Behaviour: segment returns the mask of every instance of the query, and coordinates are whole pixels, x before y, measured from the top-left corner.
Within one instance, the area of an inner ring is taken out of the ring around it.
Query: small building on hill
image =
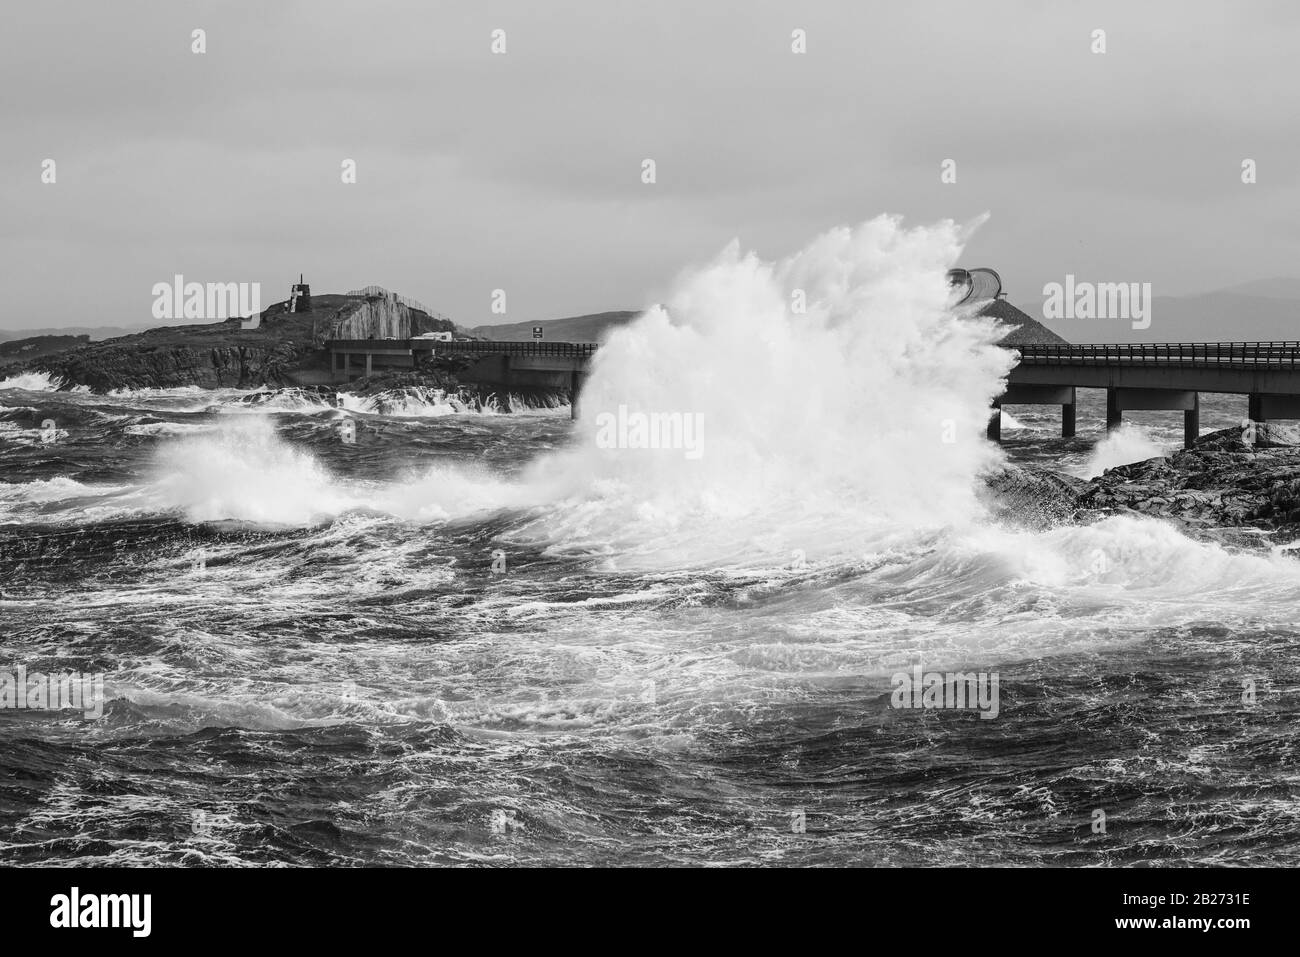
[[[291,293],[288,306],[288,312],[295,313],[312,311],[312,305],[310,287],[303,279],[303,274],[300,273],[300,279],[298,283],[291,286]]]

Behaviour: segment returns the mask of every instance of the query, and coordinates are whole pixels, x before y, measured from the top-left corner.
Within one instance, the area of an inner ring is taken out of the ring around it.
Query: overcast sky
[[[0,260],[3,282],[0,329],[148,323],[154,284],[181,272],[189,281],[261,281],[264,306],[283,298],[301,270],[316,292],[340,292],[374,282],[425,302],[466,326],[641,307],[659,299],[680,269],[714,255],[731,237],[773,259],[792,252],[824,229],[893,211],[916,223],[990,213],[964,264],[997,267],[1013,302],[1041,315],[1043,284],[1065,278],[1152,283],[1155,295],[1194,293],[1266,276],[1300,276],[1300,3],[1280,2],[912,2],[719,0],[452,2],[6,0],[0,37]],[[490,314],[494,288],[507,290],[508,315]],[[343,159],[357,160],[357,184],[340,182]],[[1258,162],[1258,183],[1240,182],[1244,158]],[[507,54],[491,54],[492,30],[506,30]],[[657,184],[641,183],[642,159],[656,160]],[[207,54],[191,53],[193,29],[206,29]],[[793,29],[807,31],[807,54],[791,53]],[[57,161],[57,183],[41,183],[41,162]],[[957,183],[940,182],[943,160],[957,161]],[[1106,30],[1106,54],[1091,53],[1093,30]]]

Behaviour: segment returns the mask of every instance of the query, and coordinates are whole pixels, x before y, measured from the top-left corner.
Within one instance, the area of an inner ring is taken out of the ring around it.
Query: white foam
[[[238,417],[203,435],[164,445],[157,453],[155,482],[146,493],[160,510],[180,510],[192,521],[236,520],[267,524],[303,526],[325,522],[351,510],[374,510],[414,521],[437,521],[483,509],[525,504],[526,497],[519,487],[478,470],[434,464],[423,470],[386,483],[351,481],[335,476],[309,451],[291,446],[278,437],[270,417]]]
[[[1083,467],[1081,478],[1091,478],[1101,475],[1108,469],[1149,459],[1167,454],[1166,450],[1156,443],[1143,428],[1134,423],[1123,423],[1119,428],[1111,432],[1095,446],[1091,455]]]
[[[777,528],[791,550],[829,554],[862,547],[895,529],[937,527],[974,521],[981,512],[974,493],[976,475],[1000,460],[1000,451],[984,439],[986,412],[1013,360],[992,320],[952,315],[944,273],[959,255],[967,232],[951,222],[906,230],[895,217],[880,217],[858,227],[832,230],[789,259],[771,264],[730,244],[713,262],[684,276],[667,302],[612,333],[596,357],[583,393],[577,447],[540,463],[527,480],[561,505],[538,522],[533,532],[568,546],[640,551],[648,563],[730,562]],[[703,424],[702,458],[691,460],[680,451],[598,448],[599,416],[623,405],[635,411],[698,414]],[[807,311],[793,307],[802,292]]]
[[[0,380],[0,390],[46,391],[57,391],[61,380],[51,378],[49,374],[40,372],[27,373]]]
[[[348,393],[339,394],[343,407],[351,412],[413,418],[436,418],[465,413],[474,411],[454,396],[449,396],[444,390],[419,387],[411,387],[404,389],[389,390],[372,395],[364,396]]]
[[[211,430],[213,426],[197,423],[186,423],[156,422],[131,425],[126,427],[123,431],[127,434],[146,436],[187,435]]]
[[[1000,410],[1001,429],[1006,430],[1022,430],[1030,427],[1022,423],[1005,410]]]

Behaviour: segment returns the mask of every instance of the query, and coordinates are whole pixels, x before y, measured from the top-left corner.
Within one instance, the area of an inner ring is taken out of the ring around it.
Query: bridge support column
[[[1107,431],[1118,428],[1122,421],[1122,411],[1130,410],[1184,411],[1185,446],[1190,448],[1199,433],[1199,392],[1177,389],[1112,387],[1107,389]]]
[[[1193,393],[1194,399],[1192,408],[1184,410],[1184,446],[1187,450],[1194,446],[1199,435],[1199,393]]]
[[[1005,404],[1058,405],[1062,408],[1062,436],[1071,438],[1075,433],[1076,388],[1072,386],[1021,384],[1008,384],[1006,391],[996,400],[993,407],[999,411]],[[991,430],[988,437],[998,440]]]
[[[1062,430],[1061,434],[1063,438],[1073,438],[1076,433],[1076,424],[1077,396],[1075,388],[1070,387],[1070,402],[1062,404]]]
[[[372,354],[366,352],[365,361],[365,376],[368,377],[372,375]]]
[[[570,376],[570,392],[571,420],[577,420],[579,412],[579,397],[587,377],[587,373],[577,370],[573,370]]]
[[[1108,432],[1118,429],[1122,424],[1122,410],[1119,401],[1118,390],[1113,388],[1107,388],[1107,418],[1106,427]]]
[[[987,428],[987,438],[991,441],[1001,443],[1001,400],[994,400],[991,407],[991,412]]]

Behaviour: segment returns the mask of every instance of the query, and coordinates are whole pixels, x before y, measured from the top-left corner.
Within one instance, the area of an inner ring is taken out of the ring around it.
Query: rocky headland
[[[454,323],[384,296],[324,295],[313,297],[311,310],[291,312],[287,301],[274,304],[260,314],[257,328],[243,329],[241,320],[156,328],[132,335],[75,345],[25,363],[23,371],[45,372],[67,389],[83,385],[98,393],[119,389],[197,387],[208,388],[250,388],[324,385],[330,381],[328,358],[321,347],[330,338],[411,337],[427,332],[456,331]]]

